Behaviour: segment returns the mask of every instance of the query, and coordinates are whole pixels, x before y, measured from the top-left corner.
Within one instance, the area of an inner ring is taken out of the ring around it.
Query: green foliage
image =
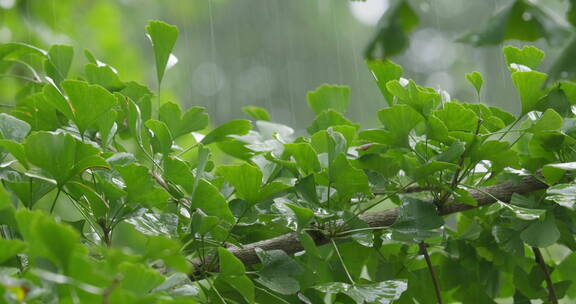
[[[382,16],[379,22],[378,29],[371,41],[366,48],[365,53],[365,57],[369,59],[378,58],[386,58],[397,55],[404,51],[409,46],[409,33],[420,23],[420,19],[407,0],[396,1],[393,6],[387,10],[386,14]]]
[[[509,5],[501,10],[487,21],[483,29],[478,32],[470,33],[460,38],[461,41],[472,44],[476,46],[491,45],[495,45],[501,43],[505,40],[535,41],[540,38],[544,38],[553,44],[560,44],[563,39],[568,35],[568,30],[558,23],[554,16],[552,16],[543,9],[529,1],[523,0],[515,0]]]
[[[72,47],[57,44],[46,51],[26,44],[10,43],[0,45],[0,64],[11,65],[14,60],[36,60],[33,78],[20,78],[14,107],[0,114],[0,298],[7,303],[366,303],[434,303],[437,296],[447,303],[555,301],[548,282],[552,281],[556,296],[570,302],[576,298],[576,285],[572,284],[575,266],[576,132],[576,84],[567,78],[551,84],[547,73],[537,71],[545,53],[534,47],[504,47],[503,52],[518,96],[516,116],[494,107],[457,101],[442,92],[403,78],[404,69],[388,59],[366,61],[388,106],[374,114],[382,127],[365,130],[345,116],[351,102],[348,86],[323,85],[307,94],[307,102],[315,118],[306,131],[275,123],[265,109],[249,105],[242,110],[255,121],[233,120],[212,127],[203,107],[184,110],[176,103],[158,99],[161,107],[152,107],[152,91],[142,84],[121,81],[116,69],[99,61],[87,50],[83,74],[75,74]],[[507,39],[535,40],[556,31],[545,13],[533,3],[520,0],[505,8],[476,39],[464,39],[478,45],[499,43]],[[381,20],[377,41],[368,48],[371,58],[379,47],[383,58],[397,54],[407,46],[409,33],[420,20],[407,1],[398,1]],[[178,34],[176,27],[154,20],[146,28],[153,46],[158,84],[163,80]],[[465,75],[479,97],[485,81],[479,72]],[[541,260],[539,247],[549,252]],[[517,15],[527,13],[534,17],[529,20]]]
[[[317,286],[314,287],[320,291],[330,294],[335,294],[342,293],[347,295],[355,301],[355,303],[384,303],[382,304],[391,303],[398,298],[407,287],[405,282],[401,281],[385,281],[374,284],[354,285],[343,283],[329,283]]]

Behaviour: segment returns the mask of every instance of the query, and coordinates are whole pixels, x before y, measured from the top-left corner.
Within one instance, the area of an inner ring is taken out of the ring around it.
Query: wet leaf
[[[302,273],[302,269],[298,264],[298,263],[288,256],[284,251],[278,250],[265,251],[257,247],[256,252],[263,266],[258,272],[259,278],[256,280],[263,285],[278,293],[287,295],[294,294],[300,290],[300,284],[294,277]]]
[[[330,294],[335,294],[342,293],[347,295],[359,304],[366,303],[376,303],[387,304],[399,299],[403,292],[407,290],[408,286],[406,281],[396,280],[392,280],[369,284],[361,284],[353,285],[339,282],[335,282],[314,286],[315,289],[322,292]]]
[[[369,60],[365,62],[372,73],[380,90],[388,104],[391,105],[393,102],[393,98],[392,94],[388,91],[387,87],[387,83],[392,80],[398,80],[402,76],[403,72],[402,67],[396,64],[389,60]]]
[[[483,79],[482,75],[478,72],[474,71],[476,72],[468,73],[466,75],[466,79],[469,83],[473,85],[478,95],[480,95],[480,93],[483,83]]]
[[[168,127],[173,137],[176,138],[194,131],[202,130],[207,127],[209,119],[207,114],[204,112],[204,108],[200,107],[191,107],[187,112],[182,115],[182,110],[178,104],[167,102],[160,107],[159,114],[159,120],[163,121]]]
[[[545,219],[532,222],[520,235],[522,240],[527,244],[534,247],[544,248],[549,246],[555,243],[560,237],[560,233],[556,225],[554,216],[548,213]]]
[[[157,77],[158,83],[161,83],[171,55],[172,50],[178,37],[178,31],[177,27],[168,24],[164,22],[155,20],[149,22],[146,28],[146,31],[153,47],[155,56]]]
[[[344,86],[335,86],[324,84],[316,90],[308,92],[307,96],[308,104],[310,107],[317,115],[326,110],[331,109],[343,114],[345,113],[348,105],[349,97],[349,88]]]
[[[253,118],[253,119],[265,121],[269,121],[271,120],[268,111],[262,108],[255,106],[246,106],[242,108],[242,111]]]
[[[99,151],[96,147],[83,143],[67,134],[46,132],[37,132],[27,137],[23,144],[28,161],[32,164],[44,170],[50,174],[48,177],[54,178],[60,187],[73,177],[87,169],[99,167],[108,169],[109,165],[99,156]]]

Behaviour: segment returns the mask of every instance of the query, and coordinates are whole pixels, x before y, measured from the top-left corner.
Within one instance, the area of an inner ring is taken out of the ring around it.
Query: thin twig
[[[435,201],[436,206],[440,208],[445,201],[449,199],[452,193],[467,174],[467,168],[464,172],[460,177],[461,170],[462,171],[465,159],[469,151],[464,151],[460,156],[458,164],[458,167],[455,172],[452,180],[450,186],[451,190],[444,193],[439,200]],[[477,137],[479,133],[481,125],[483,121],[481,118],[477,122],[477,126],[475,132],[475,136],[470,147],[474,145]]]
[[[523,114],[514,121],[506,131],[502,133],[502,134],[498,139],[499,141],[503,139],[512,129],[513,131],[513,126],[514,128],[519,121],[526,115],[524,114]]]
[[[239,216],[236,220],[232,227],[228,230],[227,234],[221,243],[221,246],[224,246],[230,237],[232,233],[232,230],[236,228],[239,224],[240,222],[246,214],[250,207],[246,207]]]
[[[428,269],[430,273],[432,281],[434,285],[436,297],[438,302],[438,304],[443,304],[442,300],[439,283],[437,278],[427,250],[428,245],[424,242],[420,242],[419,244],[420,252],[424,257],[426,261]]]
[[[287,301],[276,295],[269,291],[264,288],[263,288],[256,286],[255,287],[255,288],[261,291],[266,293],[271,296],[283,303],[289,304],[291,303]]]
[[[340,236],[342,235],[354,233],[359,232],[371,231],[378,230],[388,229],[391,227],[387,226],[382,226],[380,227],[369,227],[354,229],[343,231],[336,233],[336,236]]]
[[[112,283],[105,289],[104,290],[102,294],[102,303],[105,304],[109,304],[109,298],[111,294],[114,290],[119,284],[122,278],[121,276],[116,276],[118,277],[115,277]]]
[[[215,293],[218,297],[221,302],[225,304],[228,303],[220,293],[211,281],[211,279],[209,279],[205,281],[207,281],[211,288]]]
[[[434,187],[411,186],[403,190],[402,193],[407,194],[421,192],[431,191],[435,191],[439,190],[438,188]],[[377,195],[381,195],[389,193],[395,191],[390,191],[383,189],[374,189],[373,191],[372,189],[372,194]]]
[[[198,143],[197,143],[183,150],[177,154],[175,155],[178,157],[182,156],[183,155],[189,151],[193,149],[198,146]]]
[[[350,221],[351,221],[357,218],[368,211],[381,203],[386,200],[389,199],[395,195],[396,195],[403,192],[403,191],[411,186],[417,182],[415,181],[412,182],[404,186],[392,193],[385,196],[377,201],[371,205],[357,212],[350,218],[346,220],[342,226],[343,229]]]
[[[58,199],[62,189],[59,186],[57,192],[57,193],[53,201],[51,206],[50,211],[49,213],[52,214],[55,208],[56,203]]]
[[[13,74],[0,74],[0,78],[13,78],[23,80],[30,82],[38,82],[37,80],[29,77]]]
[[[548,294],[550,303],[554,304],[558,304],[558,300],[553,282],[552,281],[546,264],[541,253],[540,249],[536,247],[532,247],[532,251],[534,252],[535,258],[536,263],[538,264],[542,271],[544,275],[546,283],[547,283]]]
[[[332,239],[331,238],[331,242],[339,259],[346,274],[350,282],[354,285],[356,284],[349,272],[340,253],[336,244],[334,240]]]

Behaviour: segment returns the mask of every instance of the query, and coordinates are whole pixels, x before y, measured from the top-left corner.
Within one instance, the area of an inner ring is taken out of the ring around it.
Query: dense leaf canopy
[[[399,1],[383,17],[379,31],[367,51],[367,66],[389,106],[373,114],[382,126],[367,130],[345,116],[352,105],[349,87],[325,84],[307,94],[307,102],[316,119],[296,129],[274,122],[266,109],[254,106],[243,108],[248,117],[212,126],[203,107],[181,108],[139,82],[121,81],[115,69],[86,52],[84,74],[69,76],[71,62],[78,59],[72,47],[57,44],[45,50],[23,43],[0,44],[0,69],[19,80],[15,105],[0,116],[0,303],[503,303],[529,303],[533,298],[552,303],[576,300],[574,278],[576,258],[576,183],[573,173],[576,169],[576,83],[569,79],[571,66],[561,69],[566,53],[547,74],[539,69],[545,53],[534,46],[505,46],[502,51],[517,94],[518,116],[495,107],[459,101],[446,92],[418,85],[387,57],[403,52],[410,31],[420,22],[408,1]],[[542,37],[555,44],[569,30],[551,21],[546,12],[531,2],[518,0],[492,18],[484,30],[463,36],[460,40],[478,45],[496,44],[509,39],[533,41]],[[172,52],[179,33],[175,26],[152,20],[146,28],[154,55],[156,82],[160,87],[166,73],[178,60]],[[479,99],[486,81],[478,71],[464,75]],[[566,17],[573,23],[575,11],[571,8]],[[26,66],[24,71],[12,67],[18,64]]]

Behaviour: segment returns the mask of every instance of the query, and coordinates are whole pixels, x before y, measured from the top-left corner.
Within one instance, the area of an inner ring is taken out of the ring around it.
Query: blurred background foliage
[[[306,92],[326,83],[350,86],[352,106],[346,116],[366,127],[377,126],[376,110],[387,106],[364,60],[366,49],[382,24],[381,16],[395,8],[400,0],[372,0],[360,1],[338,0],[289,1],[281,0],[195,0],[187,1],[129,0],[0,0],[0,43],[12,41],[29,43],[44,48],[56,42],[75,46],[75,56],[71,75],[82,75],[83,65],[87,62],[82,55],[83,49],[90,49],[97,58],[117,69],[122,80],[134,80],[156,87],[152,49],[142,31],[149,19],[159,19],[178,26],[181,33],[174,52],[180,62],[167,73],[162,86],[162,101],[177,101],[185,108],[195,105],[206,106],[214,124],[245,116],[240,109],[248,104],[269,109],[273,120],[291,125],[302,131],[313,117],[305,102]],[[479,101],[518,113],[520,105],[505,66],[500,44],[475,48],[473,39],[467,44],[456,41],[467,32],[481,28],[489,17],[511,5],[514,1],[413,0],[408,2],[420,20],[409,34],[409,47],[401,54],[391,58],[405,68],[404,77],[413,79],[419,84],[447,91],[452,97],[465,101],[477,101],[474,90],[465,80],[465,73],[477,70],[489,79]],[[570,1],[541,0],[534,3],[547,12],[557,26],[569,28],[564,16]],[[544,66],[550,66],[568,41],[567,37],[552,41],[544,38],[536,40],[535,45],[547,52]],[[15,92],[0,90],[0,102],[6,106],[14,103]],[[19,81],[11,78],[0,78],[2,82]],[[522,45],[526,44],[507,40],[506,44]],[[4,82],[0,87],[9,88]]]

